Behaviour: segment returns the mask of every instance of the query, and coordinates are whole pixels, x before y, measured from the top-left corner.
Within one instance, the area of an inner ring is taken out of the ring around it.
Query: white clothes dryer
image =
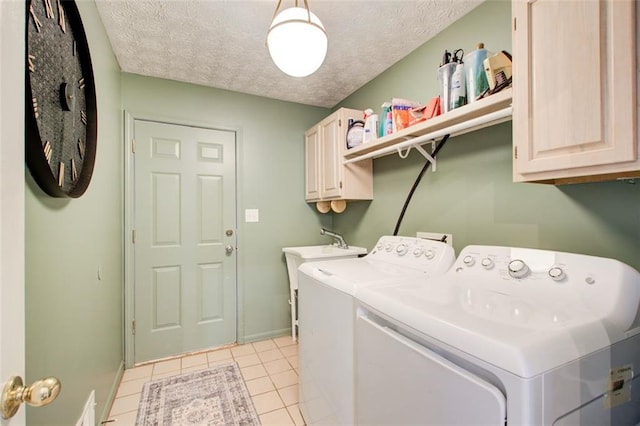
[[[353,296],[359,288],[409,277],[421,281],[445,272],[455,261],[454,249],[445,243],[417,238],[393,236],[383,236],[366,257],[305,263],[301,265],[298,272],[299,374],[299,405],[306,424],[352,425],[356,422],[354,404],[355,383],[354,372],[354,338],[355,300]]]
[[[636,425],[640,420],[640,382],[636,379],[640,365],[640,273],[627,265],[612,259],[550,251],[484,246],[470,246],[463,249],[453,267],[444,275],[429,280],[410,283],[406,279],[394,286],[364,288],[356,294],[358,301],[356,324],[356,397],[357,417],[360,424],[530,425]]]

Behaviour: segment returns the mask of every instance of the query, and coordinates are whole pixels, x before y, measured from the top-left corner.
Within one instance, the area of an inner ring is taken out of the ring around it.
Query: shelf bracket
[[[415,145],[416,150],[418,150],[427,160],[427,161],[431,163],[432,167],[432,172],[436,172],[436,159],[426,151],[423,147],[419,145]],[[435,146],[435,141],[432,142],[432,147]]]
[[[407,146],[405,151],[403,153],[402,148],[398,147],[397,150],[398,154],[401,159],[406,159],[408,156],[411,149],[414,148],[419,152],[431,163],[432,167],[432,171],[435,172],[436,170],[436,159],[430,154],[419,144],[414,144],[416,145],[411,145]],[[432,153],[435,150],[436,142],[435,140],[430,141],[432,149]]]

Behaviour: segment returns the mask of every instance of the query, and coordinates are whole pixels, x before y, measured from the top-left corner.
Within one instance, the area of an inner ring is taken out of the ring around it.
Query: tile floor
[[[109,420],[116,420],[119,426],[134,425],[141,392],[144,384],[148,381],[195,370],[203,369],[234,360],[240,368],[255,407],[263,426],[276,425],[280,426],[291,425],[305,425],[298,408],[298,392],[297,388],[298,378],[298,345],[288,336],[276,338],[186,356],[136,367],[125,371],[109,416]]]

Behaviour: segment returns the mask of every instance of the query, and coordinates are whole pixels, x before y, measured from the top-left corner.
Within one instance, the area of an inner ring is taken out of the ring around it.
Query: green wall
[[[238,288],[239,328],[238,339],[244,342],[286,333],[290,328],[288,280],[281,247],[316,244],[327,240],[319,235],[320,227],[329,223],[330,217],[316,214],[314,206],[304,202],[304,131],[329,114],[329,110],[189,84],[125,73],[122,77],[122,97],[124,110],[136,117],[146,117],[173,122],[234,129],[238,130],[237,184]],[[244,209],[259,209],[260,223],[244,223]]]
[[[345,213],[321,215],[304,202],[304,171],[303,132],[328,114],[329,110],[120,72],[93,2],[79,1],[79,5],[89,39],[96,78],[99,114],[99,142],[95,175],[86,195],[77,200],[59,200],[44,196],[26,171],[26,305],[27,383],[48,375],[58,375],[64,388],[56,403],[40,409],[26,408],[29,425],[67,425],[76,423],[91,389],[96,389],[98,421],[102,415],[123,362],[123,185],[122,112],[179,122],[238,129],[238,228],[239,340],[248,342],[289,331],[288,281],[281,247],[327,243],[318,231],[324,225],[343,233],[350,244],[371,248],[379,236],[392,233],[404,199],[425,160],[413,151],[405,161],[391,155],[374,161],[374,201],[350,203]],[[438,156],[438,171],[425,176],[407,212],[400,234],[413,235],[418,231],[452,232],[457,251],[468,244],[498,244],[546,248],[615,257],[640,269],[640,185],[618,182],[552,186],[511,182],[511,124],[507,123],[451,139]],[[353,108],[379,107],[383,101],[399,96],[425,102],[437,94],[436,70],[444,49],[471,49],[480,40],[491,50],[510,50],[510,7],[507,1],[488,1],[339,104]],[[260,223],[244,223],[244,209],[260,209]],[[100,266],[102,279],[97,278]]]
[[[89,41],[95,77],[98,106],[98,148],[93,179],[85,195],[75,200],[49,198],[37,186],[25,170],[27,186],[25,197],[26,221],[26,383],[51,375],[57,376],[62,381],[62,392],[56,401],[47,407],[36,408],[26,407],[28,425],[74,425],[79,418],[91,390],[96,390],[96,417],[100,419],[123,362],[122,265],[122,161],[120,93],[120,71],[93,2],[77,2]],[[102,279],[97,279],[100,266]]]
[[[439,153],[436,173],[429,171],[422,180],[406,213],[400,234],[414,236],[417,231],[452,232],[456,252],[470,244],[508,245],[559,250],[616,258],[640,270],[640,185],[620,181],[559,186],[512,182],[511,149],[512,145],[511,122],[450,139]],[[504,1],[487,1],[371,82],[344,100],[339,106],[363,109],[368,107],[379,108],[383,101],[397,96],[425,102],[438,93],[436,71],[445,48],[450,50],[460,47],[470,52],[480,40],[492,51],[510,50],[511,3]],[[333,225],[336,230],[344,233],[349,243],[371,248],[379,236],[392,233],[405,199],[424,162],[420,154],[413,151],[405,161],[393,155],[374,160],[374,200],[369,203],[352,203],[343,214],[334,215]]]

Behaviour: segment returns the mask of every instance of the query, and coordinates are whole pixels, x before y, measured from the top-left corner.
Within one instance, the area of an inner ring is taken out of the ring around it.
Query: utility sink
[[[300,258],[307,261],[316,260],[326,260],[329,258],[345,258],[356,257],[367,253],[367,249],[365,248],[351,246],[347,249],[341,248],[335,245],[326,245],[322,246],[312,246],[290,247],[282,248],[285,255],[289,254]]]
[[[290,297],[292,325],[292,337],[294,341],[297,340],[297,302],[298,276],[298,268],[302,263],[314,261],[322,261],[340,259],[354,258],[367,253],[367,249],[365,248],[351,246],[347,249],[341,248],[335,245],[325,245],[321,246],[312,246],[286,247],[282,249],[285,254],[290,286]]]

